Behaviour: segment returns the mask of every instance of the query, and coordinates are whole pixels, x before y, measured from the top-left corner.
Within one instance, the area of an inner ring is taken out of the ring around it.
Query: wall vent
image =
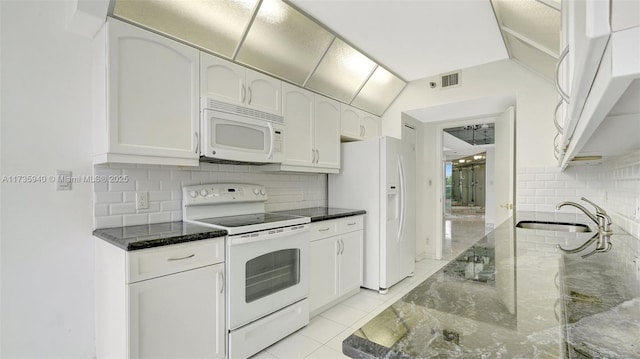
[[[451,87],[460,86],[460,73],[459,71],[457,72],[449,73],[441,75],[441,83],[442,88],[446,88]]]

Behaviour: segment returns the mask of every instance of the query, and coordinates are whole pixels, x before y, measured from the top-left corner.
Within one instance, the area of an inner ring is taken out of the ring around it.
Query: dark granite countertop
[[[226,231],[193,224],[187,223],[181,221],[144,225],[140,225],[100,229],[94,230],[93,235],[106,241],[124,250],[129,251],[161,246],[181,243],[219,237],[228,235]]]
[[[351,216],[367,214],[365,210],[345,209],[341,208],[319,207],[314,207],[312,208],[307,208],[292,210],[280,211],[274,212],[277,213],[302,216],[311,218],[311,222],[314,222],[342,218]]]
[[[612,250],[583,258],[595,245],[578,254],[565,254],[555,248],[557,244],[565,248],[576,248],[595,233],[572,233],[515,228],[516,221],[511,218],[368,322],[343,342],[343,353],[354,358],[538,358],[640,358],[640,281],[637,277],[636,261],[640,260],[640,241],[613,225]],[[587,224],[593,229],[592,223],[585,216],[517,212],[518,221],[528,219],[582,223]]]

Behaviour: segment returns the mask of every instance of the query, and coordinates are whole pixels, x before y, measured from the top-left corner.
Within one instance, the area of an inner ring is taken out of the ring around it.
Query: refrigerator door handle
[[[403,159],[401,155],[398,159],[398,165],[400,181],[399,187],[400,207],[400,212],[398,236],[397,242],[402,240],[404,229],[405,224],[406,198],[406,188],[405,175]]]

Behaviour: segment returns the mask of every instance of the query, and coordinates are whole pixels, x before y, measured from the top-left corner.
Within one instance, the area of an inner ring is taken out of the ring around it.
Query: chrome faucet
[[[594,214],[590,212],[583,206],[577,203],[568,201],[558,203],[556,206],[557,211],[564,206],[568,205],[579,209],[593,221],[598,227],[598,232],[604,234],[612,234],[611,227],[612,222],[610,217],[603,208],[597,205],[591,201],[583,197],[581,199],[595,207],[596,213]]]
[[[568,201],[558,203],[556,207],[557,210],[567,205],[577,208],[590,218],[598,227],[598,232],[590,239],[580,246],[574,249],[565,249],[558,245],[555,247],[566,253],[574,253],[579,252],[585,249],[597,239],[596,247],[593,251],[582,256],[584,258],[585,258],[597,252],[605,252],[610,250],[612,246],[610,241],[610,237],[613,233],[611,226],[612,222],[610,217],[604,209],[586,198],[582,197],[581,199],[595,207],[596,214],[590,212],[583,206],[577,203]]]

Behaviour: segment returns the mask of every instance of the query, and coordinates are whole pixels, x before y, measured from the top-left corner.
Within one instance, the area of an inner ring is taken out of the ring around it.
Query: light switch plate
[[[56,191],[62,191],[71,190],[72,188],[72,180],[71,182],[72,171],[60,170],[56,170],[56,178],[55,185]]]

